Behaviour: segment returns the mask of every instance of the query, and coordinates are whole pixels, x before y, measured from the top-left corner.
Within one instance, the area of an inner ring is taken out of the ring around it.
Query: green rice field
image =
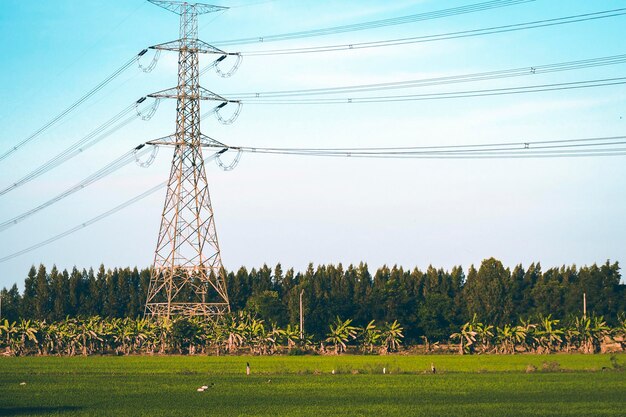
[[[271,357],[239,356],[216,357],[196,356],[64,357],[0,357],[0,415],[13,416],[41,415],[176,416],[366,416],[622,416],[626,415],[626,355],[564,355],[425,356],[275,356]],[[246,375],[246,362],[250,362],[251,376]],[[200,386],[209,386],[203,393],[196,391]],[[436,367],[436,374],[431,373],[431,363]]]

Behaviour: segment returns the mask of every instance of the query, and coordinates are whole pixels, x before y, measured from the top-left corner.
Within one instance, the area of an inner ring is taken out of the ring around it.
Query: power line
[[[488,10],[531,2],[536,0],[493,0],[485,2],[435,11],[379,20],[319,29],[300,31],[281,34],[208,42],[213,45],[227,46],[257,43],[262,43],[314,37],[379,28],[447,17]]]
[[[111,209],[78,225],[52,237],[26,248],[0,258],[0,263],[2,263],[19,256],[47,245],[74,233],[110,216],[136,203],[160,190],[168,184],[163,182],[134,197]],[[205,159],[205,163],[215,158],[219,154],[215,153]]]
[[[128,68],[147,52],[147,49],[144,49],[130,60],[124,64],[101,82],[75,102],[37,130],[4,153],[0,155],[0,161],[5,159],[26,144],[36,138],[63,118],[103,88],[114,79]]]
[[[55,83],[59,78],[62,75],[69,69],[82,59],[100,43],[104,39],[113,33],[144,6],[146,2],[142,0],[140,5],[133,10],[114,26],[109,28],[105,34],[103,35],[96,41],[84,49],[82,52],[75,56],[74,60],[67,65],[47,81],[48,85]],[[23,106],[25,102],[29,101],[40,93],[37,92],[30,95],[15,106],[13,113],[1,119],[2,120],[14,115],[16,110]]]
[[[581,69],[626,63],[626,54],[618,55],[573,61],[493,71],[441,77],[370,84],[309,89],[273,91],[246,93],[226,93],[225,96],[234,99],[252,99],[299,96],[324,95],[329,94],[350,93],[412,88],[430,86],[438,86],[456,83],[483,81],[505,78],[534,75],[548,73]]]
[[[567,146],[579,146],[580,144],[589,143],[613,142],[626,140],[626,136],[605,136],[601,137],[580,138],[568,139],[560,139],[525,141],[514,141],[478,144],[444,145],[409,146],[395,147],[358,147],[336,148],[293,148],[277,147],[273,148],[269,147],[260,148],[254,147],[241,147],[229,146],[230,149],[255,150],[260,149],[265,150],[288,151],[301,151],[305,150],[314,151],[330,151],[328,152],[341,151],[351,152],[358,151],[403,151],[426,150],[451,149],[480,148],[509,147],[521,147],[525,149],[539,145],[548,145],[571,144]]]
[[[573,157],[584,156],[615,156],[626,155],[626,136],[613,136],[609,137],[582,138],[578,139],[494,143],[490,144],[446,145],[401,147],[347,148],[271,148],[249,147],[230,147],[241,152],[282,155],[369,158],[422,159],[460,159],[511,158]]]
[[[24,220],[42,210],[77,192],[118,170],[146,153],[151,149],[146,147],[143,143],[119,157],[102,168],[84,179],[78,183],[49,200],[32,209],[10,219],[0,223],[0,232],[5,230]]]
[[[522,141],[487,144],[447,145],[400,147],[346,148],[277,148],[245,147],[227,147],[205,159],[205,163],[223,153],[227,149],[250,153],[303,156],[390,159],[479,159],[591,157],[620,156],[626,156],[626,147],[612,148],[604,148],[581,151],[572,148],[584,146],[589,147],[613,146],[626,144],[626,136],[612,136],[608,137],[581,138],[558,140],[541,140],[526,142]],[[4,262],[54,242],[76,232],[126,208],[165,187],[166,183],[164,182],[89,220],[41,242],[1,258],[0,263]],[[404,156],[398,151],[405,151]]]
[[[346,44],[319,46],[315,47],[295,48],[278,49],[254,51],[244,51],[240,53],[244,56],[263,56],[314,53],[353,50],[421,43],[487,35],[539,28],[589,21],[613,17],[621,16],[626,14],[626,8],[616,9],[557,18],[514,24],[477,29],[414,37],[399,38],[387,40]]]
[[[626,77],[613,78],[549,84],[513,87],[494,89],[470,90],[450,92],[405,95],[362,97],[326,98],[308,99],[276,99],[272,98],[258,99],[249,98],[240,102],[247,104],[287,104],[291,105],[330,104],[347,104],[415,101],[436,100],[481,97],[540,92],[579,89],[626,84]]]
[[[5,194],[48,172],[87,150],[140,117],[147,121],[151,116],[152,110],[156,110],[158,100],[138,111],[137,106],[146,99],[143,97],[127,107],[112,118],[41,165],[10,185],[0,190],[0,196]],[[130,116],[121,121],[123,117],[134,110],[137,111]]]
[[[109,175],[127,165],[133,161],[138,161],[140,157],[147,153],[150,148],[145,146],[145,144],[141,144],[122,155],[99,170],[72,187],[53,198],[38,206],[32,209],[4,222],[0,223],[0,232],[16,224],[59,201]],[[226,105],[223,103],[201,115],[201,119],[209,116],[213,114],[219,114],[219,110]],[[137,101],[144,102],[141,99]]]

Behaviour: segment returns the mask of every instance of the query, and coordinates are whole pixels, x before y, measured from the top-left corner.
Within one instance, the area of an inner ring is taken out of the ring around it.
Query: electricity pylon
[[[227,9],[223,7],[177,1],[149,0],[154,4],[180,15],[180,39],[151,47],[152,49],[178,52],[178,87],[149,95],[155,98],[175,98],[177,102],[176,134],[150,142],[154,145],[169,145],[174,147],[174,152],[148,293],[145,311],[146,316],[169,317],[173,315],[198,316],[213,316],[230,312],[226,285],[202,153],[202,146],[216,147],[223,145],[201,134],[200,127],[200,100],[216,100],[225,103],[229,101],[199,86],[199,53],[230,55],[198,39],[198,15]]]

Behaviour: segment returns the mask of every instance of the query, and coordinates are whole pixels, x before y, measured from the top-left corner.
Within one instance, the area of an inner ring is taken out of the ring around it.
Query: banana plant
[[[514,326],[507,324],[503,328],[498,327],[496,330],[496,337],[498,344],[498,350],[502,353],[510,354],[514,354],[517,346],[523,343],[526,338],[526,332],[524,327],[519,325],[518,326]]]
[[[300,342],[300,329],[298,325],[294,325],[288,324],[285,329],[282,330],[280,341],[286,343],[286,348],[290,351],[297,346]]]
[[[403,333],[403,329],[399,323],[395,320],[391,323],[385,323],[384,327],[381,334],[381,338],[383,342],[383,348],[384,352],[393,352],[397,351],[402,342],[402,340],[404,337]]]
[[[560,320],[552,319],[551,315],[540,317],[539,324],[535,332],[535,337],[538,347],[538,353],[549,353],[559,349],[563,340],[563,329],[558,327]]]
[[[347,346],[346,345],[350,340],[354,340],[357,336],[358,328],[351,325],[353,319],[341,320],[337,315],[335,323],[334,323],[329,326],[330,331],[327,335],[326,342],[333,345],[335,354],[339,354],[345,351]]]
[[[470,322],[467,322],[463,325],[458,333],[454,333],[449,337],[453,340],[459,339],[459,355],[468,354],[472,353],[475,349],[475,345],[477,338],[477,331],[475,330],[477,321],[476,318],[476,314],[475,314]]]
[[[6,319],[0,323],[0,339],[2,342],[0,346],[5,348],[5,355],[14,355],[16,351],[15,349],[17,329],[16,322],[10,322]]]
[[[372,354],[376,346],[380,346],[382,335],[380,329],[376,328],[375,321],[371,320],[361,331],[362,345],[363,349]]]
[[[37,329],[32,320],[21,319],[16,327],[15,336],[14,351],[17,355],[21,355],[29,352],[29,348],[37,345]]]

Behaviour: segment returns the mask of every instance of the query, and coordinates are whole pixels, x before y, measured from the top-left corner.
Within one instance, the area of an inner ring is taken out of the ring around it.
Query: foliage
[[[603,317],[607,327],[617,328],[620,314],[626,314],[626,285],[622,284],[618,263],[608,263],[581,267],[566,266],[544,270],[538,262],[525,268],[518,264],[511,270],[495,259],[490,258],[464,272],[460,266],[447,270],[430,266],[424,271],[417,268],[410,270],[397,266],[386,266],[370,271],[367,264],[351,265],[309,265],[303,273],[284,268],[279,264],[272,268],[266,265],[249,270],[244,268],[228,273],[226,279],[232,311],[248,310],[264,323],[256,330],[268,332],[264,349],[273,350],[273,339],[282,339],[282,334],[270,335],[274,323],[283,330],[299,325],[301,292],[306,334],[318,343],[327,337],[328,327],[335,317],[350,318],[353,326],[365,329],[372,320],[381,332],[383,323],[398,320],[403,326],[403,344],[412,344],[427,339],[430,344],[447,342],[450,334],[455,333],[476,314],[476,322],[495,327],[472,329],[487,331],[476,342],[466,339],[462,347],[480,353],[500,349],[496,329],[514,331],[519,317],[550,317],[564,325],[565,333],[558,335],[562,341],[553,339],[544,349],[553,350],[557,344],[560,349],[578,349],[580,334],[570,328],[572,317],[581,316],[583,293],[586,294],[589,316]],[[49,323],[63,321],[66,317],[73,318],[100,316],[109,319],[137,318],[142,314],[150,278],[150,269],[124,268],[105,269],[102,265],[94,270],[62,269],[32,266],[26,275],[22,294],[16,285],[0,291],[2,299],[2,319],[18,322],[22,319]],[[238,340],[241,335],[233,328],[225,334],[211,334],[211,338],[230,338],[230,344],[210,341],[214,353],[250,349],[250,345]],[[534,351],[547,339],[534,340],[534,329],[524,329],[528,344]],[[173,350],[192,348],[198,343],[183,341],[183,347],[166,347]],[[586,336],[588,350],[598,350],[598,344]],[[367,342],[367,351],[377,351],[382,346]],[[534,319],[534,325],[540,326],[540,320]],[[510,340],[505,349],[512,350]],[[166,345],[161,343],[155,353]]]

